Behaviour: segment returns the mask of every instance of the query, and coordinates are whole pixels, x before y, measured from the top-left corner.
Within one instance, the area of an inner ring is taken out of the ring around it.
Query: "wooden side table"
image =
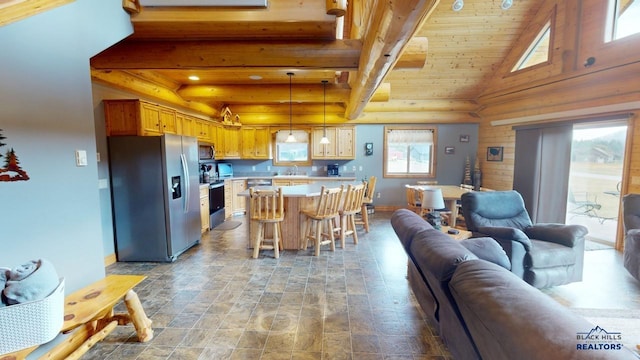
[[[457,240],[462,240],[467,239],[472,237],[472,232],[470,231],[459,229],[455,229],[458,230],[458,234],[452,234],[448,233],[448,230],[452,227],[446,226],[441,226],[441,231],[448,235]]]

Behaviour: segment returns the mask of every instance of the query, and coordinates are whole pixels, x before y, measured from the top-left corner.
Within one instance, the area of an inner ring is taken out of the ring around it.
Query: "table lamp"
[[[423,190],[423,196],[421,204],[422,209],[428,210],[426,217],[427,221],[436,229],[441,229],[441,219],[439,209],[443,209],[445,206],[442,193],[442,190],[438,188],[439,189],[427,189]]]

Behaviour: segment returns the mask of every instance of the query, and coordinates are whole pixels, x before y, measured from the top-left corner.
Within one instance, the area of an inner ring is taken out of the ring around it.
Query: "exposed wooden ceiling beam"
[[[306,39],[320,39],[331,40],[336,39],[335,26],[336,16],[326,14],[326,5],[325,0],[280,0],[269,2],[269,6],[264,9],[253,9],[202,7],[172,7],[168,8],[152,7],[143,7],[141,12],[132,17],[135,32],[131,38],[142,39],[148,38],[159,39],[263,39],[268,38],[275,39],[280,37]]]
[[[185,41],[176,42],[170,41],[125,41],[106,50],[91,59],[91,66],[97,69],[182,69],[252,67],[280,67],[294,69],[311,68],[315,69],[352,70],[358,67],[362,45],[359,40],[336,40],[324,42],[297,41],[291,42],[279,42],[273,41],[255,42]]]
[[[76,1],[74,0],[7,0],[4,1],[0,1],[0,26],[4,26],[6,25],[51,9],[60,6]]]
[[[259,103],[277,102],[288,103],[290,94],[288,84],[270,84],[266,85],[224,85],[218,86],[196,85],[186,86],[178,90],[178,94],[183,98],[193,101],[200,101],[204,102],[215,101],[220,101],[231,104],[236,103]],[[323,96],[323,90],[320,86],[313,84],[297,84],[292,86],[292,101],[296,103],[310,102],[315,103],[322,102]],[[332,85],[328,85],[326,93],[327,102],[338,103],[342,103],[347,101],[349,97],[349,89],[344,87]]]
[[[415,37],[410,39],[401,56],[394,66],[394,70],[407,69],[422,69],[426,63],[428,51],[428,39],[425,37]]]
[[[365,107],[364,112],[368,113],[381,112],[407,112],[448,111],[473,112],[478,111],[479,107],[478,103],[473,100],[436,99],[432,100],[390,100],[386,102],[371,102]]]
[[[370,2],[374,7],[368,12],[371,14],[368,28],[364,32],[365,36],[363,40],[362,53],[357,73],[350,75],[350,83],[352,90],[345,115],[349,119],[354,119],[359,116],[377,89],[400,56],[407,43],[419,30],[423,22],[435,8],[439,0],[412,0],[396,1],[386,0],[384,1]]]
[[[129,73],[122,71],[105,71],[92,69],[91,73],[92,81],[105,84],[123,90],[139,94],[159,102],[171,104],[195,111],[209,116],[216,117],[219,115],[219,109],[222,108],[222,103],[208,105],[204,103],[190,102],[183,99],[174,92],[162,86],[145,81]]]

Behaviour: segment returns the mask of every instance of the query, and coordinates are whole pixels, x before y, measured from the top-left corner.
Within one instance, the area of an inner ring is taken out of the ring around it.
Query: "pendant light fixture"
[[[323,86],[323,136],[320,141],[320,144],[329,144],[330,142],[328,138],[327,139],[326,128],[326,86],[328,82],[328,80],[322,80]]]
[[[289,90],[290,100],[289,104],[290,106],[289,117],[290,129],[289,134],[285,142],[289,143],[293,143],[297,141],[292,133],[292,76],[295,74],[291,72],[286,73],[289,77]]]

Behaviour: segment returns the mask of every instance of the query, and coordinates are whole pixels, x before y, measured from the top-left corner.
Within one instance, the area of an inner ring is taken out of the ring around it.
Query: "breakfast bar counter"
[[[297,250],[302,248],[302,243],[304,227],[304,216],[301,212],[309,209],[313,209],[319,199],[322,186],[329,188],[338,187],[345,184],[345,191],[348,184],[354,185],[360,182],[349,181],[338,183],[335,181],[329,181],[323,182],[321,181],[309,184],[286,186],[281,186],[284,199],[285,216],[282,225],[283,248],[286,250]],[[249,239],[253,239],[257,229],[254,223],[250,223],[249,232]],[[255,189],[277,189],[277,187],[271,186],[256,186]],[[249,198],[249,188],[237,194]],[[247,202],[248,209],[247,213],[250,214],[250,201]],[[270,238],[271,234],[268,233],[265,235]],[[249,240],[249,247],[253,243]]]

